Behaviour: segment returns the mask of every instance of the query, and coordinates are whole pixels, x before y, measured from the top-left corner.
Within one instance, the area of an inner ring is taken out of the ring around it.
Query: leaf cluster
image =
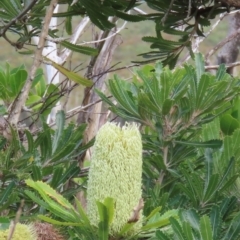
[[[173,209],[181,209],[180,220],[170,220],[171,228],[157,230],[155,239],[238,239],[240,232],[238,223],[239,213],[239,206],[237,202],[239,185],[239,148],[238,144],[239,129],[235,130],[231,136],[224,136],[221,131],[220,119],[227,112],[236,109],[236,102],[239,92],[239,80],[228,75],[224,66],[220,66],[215,75],[204,71],[204,62],[201,55],[197,54],[195,58],[195,67],[188,65],[171,71],[167,68],[162,68],[162,64],[156,63],[155,67],[147,66],[136,70],[131,82],[127,82],[115,76],[114,79],[109,80],[108,87],[116,103],[116,105],[100,91],[96,90],[103,101],[107,103],[112,112],[125,120],[139,122],[142,133],[144,165],[143,166],[144,194],[145,201],[144,212],[147,216],[156,206],[162,206],[161,213]],[[183,218],[184,214],[194,215],[194,218]],[[214,225],[216,220],[219,226]]]
[[[0,211],[8,209],[8,216],[11,217],[17,209],[20,199],[25,199],[25,208],[29,210],[33,204],[23,193],[24,189],[26,189],[25,179],[30,178],[36,181],[41,180],[47,182],[50,186],[55,188],[70,200],[74,193],[78,192],[82,187],[80,183],[75,182],[71,180],[78,176],[81,170],[78,166],[77,157],[80,157],[84,153],[86,149],[92,145],[92,141],[88,145],[83,145],[83,134],[86,128],[85,124],[81,125],[77,127],[72,123],[65,127],[65,116],[62,111],[57,113],[57,127],[55,131],[45,123],[43,123],[43,130],[34,137],[28,130],[24,130],[26,138],[20,140],[17,132],[12,129],[12,139],[8,146],[4,148],[4,144],[1,145],[0,162],[0,187]],[[39,209],[31,209],[35,212]],[[69,180],[72,183],[69,185]]]

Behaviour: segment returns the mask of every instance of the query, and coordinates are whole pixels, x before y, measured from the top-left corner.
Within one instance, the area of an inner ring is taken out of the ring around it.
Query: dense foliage
[[[150,0],[140,1],[136,0],[128,1],[120,0],[122,1],[108,0],[101,1],[95,0],[90,1],[84,0],[77,1],[69,0],[58,0],[59,4],[68,4],[68,10],[54,14],[55,17],[66,18],[65,25],[67,34],[72,34],[73,29],[72,24],[72,17],[86,14],[91,19],[92,23],[102,30],[109,30],[116,25],[108,19],[111,17],[116,17],[130,22],[151,21],[155,22],[156,36],[146,36],[141,39],[151,44],[151,51],[144,53],[139,53],[146,59],[142,62],[151,62],[157,60],[161,60],[164,65],[168,64],[173,69],[182,51],[186,48],[192,53],[192,40],[197,36],[204,36],[204,27],[210,26],[210,20],[214,18],[221,13],[228,11],[230,7],[239,7],[238,2],[226,0],[222,1],[203,0],[205,1],[172,0],[171,3],[167,0]],[[21,5],[19,0],[10,1],[4,0],[0,2],[0,15],[2,22],[0,37],[4,37],[12,46],[14,46],[24,54],[30,54],[34,52],[22,50],[25,44],[28,44],[33,36],[38,36],[42,25],[41,19],[45,14],[45,7],[49,5],[49,1],[45,0],[35,1],[23,1]],[[63,39],[60,43],[62,46],[81,53],[89,55],[94,55],[97,53],[95,49],[83,46],[76,46]],[[134,8],[141,5],[142,3],[146,3],[150,9],[148,14],[136,13]],[[9,39],[6,32],[15,32],[19,37],[16,41]],[[50,30],[49,35],[54,38],[59,39],[60,35],[54,30]],[[165,33],[173,36],[175,40],[170,41],[164,37]],[[20,20],[8,22],[21,14]],[[27,26],[33,26],[28,29]]]
[[[0,69],[0,135],[0,233],[9,238],[20,221],[26,224],[22,226],[28,229],[27,223],[40,221],[47,222],[59,228],[59,240],[97,239],[104,240],[140,239],[213,240],[238,240],[240,236],[240,209],[239,200],[240,180],[239,176],[240,168],[240,110],[239,106],[240,80],[228,74],[224,65],[220,65],[215,74],[207,71],[201,54],[193,55],[192,42],[195,37],[204,36],[204,27],[211,25],[209,21],[221,13],[240,6],[237,1],[223,1],[144,0],[151,12],[145,15],[137,8],[143,1],[87,0],[58,0],[59,5],[67,5],[67,9],[62,12],[56,12],[53,16],[65,19],[65,29],[67,34],[72,34],[72,17],[78,15],[89,17],[93,25],[102,31],[101,34],[105,37],[116,24],[116,19],[136,22],[152,20],[155,24],[156,36],[145,36],[142,40],[151,43],[151,51],[140,55],[147,59],[144,63],[155,61],[155,65],[146,65],[133,71],[130,82],[115,76],[107,82],[108,90],[110,96],[98,89],[98,78],[94,79],[90,70],[86,74],[88,79],[64,67],[38,52],[41,59],[36,60],[49,64],[66,76],[66,80],[57,84],[47,83],[42,69],[33,64],[33,71],[29,74],[23,65],[13,69],[8,63]],[[36,49],[23,50],[31,41],[32,37],[38,37],[44,25],[42,19],[46,14],[47,0],[1,0],[0,5],[0,35],[21,54],[33,54]],[[89,105],[83,104],[80,109],[83,112],[102,101],[111,112],[104,121],[119,121],[119,125],[133,122],[140,127],[137,131],[138,139],[132,144],[130,137],[125,141],[121,130],[116,130],[113,135],[108,129],[100,141],[89,138],[94,131],[89,117],[79,124],[66,122],[66,113],[62,110],[57,112],[55,122],[47,123],[47,118],[62,96],[69,94],[78,83],[86,87],[84,101],[91,98],[89,93],[98,94]],[[50,28],[46,33],[48,41],[54,41],[62,47],[91,57],[89,69],[94,69],[97,58],[102,52],[104,44],[95,44],[96,48],[77,45],[70,42],[68,38],[60,38],[62,33]],[[124,198],[132,204],[130,208],[134,214],[124,212],[124,221],[113,227],[114,215],[122,219],[117,204],[119,199],[124,203]],[[194,66],[189,64],[173,69],[184,47],[188,49],[194,61]],[[13,121],[16,125],[8,123],[15,112],[10,109],[19,99],[24,100],[24,105],[17,109],[24,120]],[[119,188],[101,187],[106,177]],[[135,186],[131,188],[132,173],[131,168],[137,171],[138,175]],[[91,182],[98,187],[96,191],[86,197]],[[128,194],[138,184],[137,197]],[[86,199],[91,201],[92,212],[86,209]],[[106,169],[110,172],[103,180],[102,171]],[[26,126],[20,123],[30,118],[30,123]],[[87,158],[88,154],[96,161],[91,163]],[[31,87],[24,93],[23,89],[26,84]],[[119,169],[121,165],[121,172],[115,171],[110,175],[112,169]],[[138,165],[134,168],[134,163],[135,158],[138,158]],[[116,143],[122,146],[118,150],[114,149]],[[172,41],[165,39],[166,35],[173,37]],[[107,196],[108,190],[116,195]],[[88,172],[94,177],[89,181]],[[135,203],[140,200],[134,208],[131,199]],[[142,184],[140,166],[142,162]],[[96,72],[102,77],[105,73]],[[68,80],[72,80],[74,85],[69,84]],[[8,33],[15,33],[16,38]],[[103,37],[100,42],[107,41]]]
[[[240,130],[237,126],[232,133],[224,130],[233,128],[231,122],[224,120],[224,116],[229,115],[237,121],[236,101],[240,90],[240,84],[239,80],[228,75],[223,64],[218,70],[214,76],[204,70],[204,63],[201,55],[195,55],[195,67],[187,65],[174,71],[162,67],[161,63],[156,63],[155,67],[147,66],[136,70],[131,81],[127,83],[116,76],[108,82],[108,87],[116,104],[99,91],[99,95],[110,107],[111,111],[125,120],[138,122],[142,133],[143,151],[143,185],[144,213],[143,225],[138,234],[125,239],[199,239],[203,240],[238,239],[240,233],[239,214],[239,163],[240,155],[238,143],[240,134]],[[89,219],[79,201],[72,198],[73,194],[80,190],[81,186],[77,187],[79,181],[74,181],[74,186],[71,179],[78,177],[80,170],[74,157],[84,151],[88,146],[80,146],[85,125],[74,131],[74,126],[70,125],[64,130],[63,112],[58,115],[57,127],[55,131],[43,124],[44,131],[39,133],[37,139],[33,139],[30,133],[26,132],[27,148],[15,137],[8,150],[2,151],[1,165],[3,170],[1,174],[1,197],[4,228],[8,226],[9,220],[16,210],[18,205],[17,199],[25,198],[26,204],[24,208],[23,219],[33,219],[37,217],[47,222],[61,226],[67,229],[66,233],[72,239],[109,239],[107,233],[108,225],[102,224],[97,228],[89,225]],[[114,210],[113,198],[106,198],[102,204],[96,202],[102,223],[111,223]],[[126,223],[118,236],[110,239],[120,239],[136,223]],[[30,199],[42,207],[32,208],[33,204]],[[39,195],[29,191],[29,187],[35,189]],[[70,202],[75,203],[77,208],[73,207]],[[34,179],[25,181],[29,177]],[[29,212],[35,214],[30,217]]]

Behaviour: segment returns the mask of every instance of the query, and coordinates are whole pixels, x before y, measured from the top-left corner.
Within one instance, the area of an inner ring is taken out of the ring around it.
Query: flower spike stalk
[[[142,192],[141,188],[142,184],[142,145],[140,133],[136,124],[127,124],[121,128],[115,124],[111,123],[106,123],[99,131],[96,137],[89,173],[88,187],[87,192],[87,211],[91,224],[97,227],[99,222],[99,216],[96,201],[104,202],[107,197],[112,197],[115,201],[114,217],[109,229],[111,235],[117,235],[126,223],[132,221],[131,216],[141,200],[142,196]],[[138,231],[142,225],[141,221],[142,215],[141,210],[139,210],[139,215],[135,220],[136,224],[129,234],[132,234]]]

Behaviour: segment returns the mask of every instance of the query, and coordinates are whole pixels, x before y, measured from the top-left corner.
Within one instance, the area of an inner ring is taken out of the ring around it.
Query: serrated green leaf
[[[206,190],[205,188],[204,193],[203,202],[206,203],[211,200],[211,199],[214,195],[218,189],[217,187],[219,182],[219,174],[215,174],[211,176],[208,184]]]
[[[174,234],[177,239],[180,240],[185,240],[185,238],[181,227],[177,220],[173,218],[170,218],[170,222],[173,229]]]
[[[200,218],[200,226],[201,240],[213,240],[213,236],[210,220],[208,216],[205,215]]]
[[[119,11],[116,10],[115,12],[116,16],[120,18],[129,22],[137,22],[141,21],[146,20],[145,16],[143,15],[135,15],[129,14]]]
[[[160,205],[159,207],[158,207],[151,211],[151,213],[146,217],[143,219],[146,221],[152,218],[155,214],[159,213],[162,208]]]
[[[192,234],[192,229],[189,222],[183,222],[182,225],[183,231],[186,238],[186,240],[194,240],[193,233]]]
[[[50,185],[52,188],[56,188],[60,186],[61,186],[61,184],[60,180],[62,177],[63,171],[63,167],[58,167],[54,169],[53,175],[51,180]]]
[[[66,41],[62,41],[61,44],[63,46],[75,52],[78,52],[86,55],[95,56],[98,54],[98,50],[94,48],[82,46],[74,44],[71,43]]]
[[[214,240],[219,238],[221,230],[221,219],[219,207],[216,205],[214,206],[213,206],[210,213],[210,217],[213,233],[213,238]]]
[[[71,80],[79,84],[81,84],[87,87],[91,87],[93,83],[91,80],[89,80],[74,72],[70,71],[62,66],[52,61],[51,62],[52,66],[54,67],[60,72]]]
[[[220,140],[208,140],[210,141],[202,142],[194,142],[180,141],[176,141],[174,142],[179,143],[183,145],[193,146],[197,147],[210,148],[220,148],[222,145],[222,141]]]
[[[0,198],[0,206],[5,202],[12,192],[14,188],[16,185],[14,181],[10,182],[12,183],[9,183],[7,187],[6,187],[4,191],[2,191]]]
[[[83,226],[83,223],[79,222],[81,223],[71,222],[64,222],[58,221],[49,217],[39,214],[41,215],[37,215],[39,216],[37,217],[45,222],[47,222],[55,225],[62,226]]]
[[[185,221],[190,223],[191,227],[195,230],[200,231],[199,225],[199,221],[200,221],[199,217],[195,209],[191,209],[187,210],[184,210],[180,212],[182,221]]]
[[[32,168],[32,179],[35,181],[42,180],[41,168],[39,166],[33,165]]]
[[[170,238],[161,231],[159,230],[156,231],[156,236],[158,240],[170,240]]]
[[[238,214],[232,221],[230,227],[229,227],[227,232],[223,238],[223,240],[237,240],[239,239],[240,231],[240,215]]]
[[[143,231],[147,231],[147,230],[159,228],[167,225],[170,223],[170,217],[177,218],[178,218],[178,210],[173,209],[168,211],[158,218],[157,218],[155,222],[152,222],[148,223],[144,226],[142,228]]]

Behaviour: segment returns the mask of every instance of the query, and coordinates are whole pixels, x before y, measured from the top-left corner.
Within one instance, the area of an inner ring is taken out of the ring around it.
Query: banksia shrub
[[[115,202],[114,217],[109,229],[112,236],[117,235],[124,225],[128,222],[134,221],[137,222],[129,234],[132,234],[141,228],[141,210],[137,211],[139,216],[132,218],[133,213],[138,207],[141,202],[142,193],[141,189],[142,181],[142,145],[140,133],[136,125],[126,125],[122,128],[112,123],[106,123],[99,131],[93,148],[93,152],[89,174],[87,194],[87,211],[91,224],[97,227],[99,222],[99,216],[96,201],[103,202],[108,197],[113,198]]]

